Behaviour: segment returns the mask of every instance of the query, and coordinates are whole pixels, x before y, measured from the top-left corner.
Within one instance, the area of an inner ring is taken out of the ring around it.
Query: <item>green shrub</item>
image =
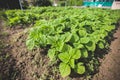
[[[67,5],[70,6],[82,6],[83,2],[83,0],[67,0]]]

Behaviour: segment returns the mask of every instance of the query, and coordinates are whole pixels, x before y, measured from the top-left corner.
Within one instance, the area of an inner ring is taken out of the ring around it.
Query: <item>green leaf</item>
[[[87,44],[90,40],[90,38],[88,37],[82,37],[84,38],[80,38],[80,42],[84,44]]]
[[[70,66],[68,64],[64,63],[60,63],[59,68],[60,73],[62,77],[64,77],[68,76],[71,72]]]
[[[72,68],[75,68],[75,59],[70,59],[69,63]]]
[[[54,61],[53,60],[55,57],[55,53],[56,55],[55,49],[49,49],[48,52],[48,54],[47,54],[50,59],[50,61]]]
[[[46,46],[47,40],[46,35],[41,35],[40,42],[41,47],[42,46]]]
[[[88,56],[88,54],[87,49],[83,48],[82,50],[81,48],[81,55],[83,58],[87,58]]]
[[[65,38],[65,40],[63,41],[67,42],[71,39],[72,35],[72,34],[68,32],[69,33],[66,33],[64,34]]]
[[[106,25],[105,30],[110,31],[116,28],[114,27],[116,26],[107,26]]]
[[[62,41],[57,41],[56,44],[53,45],[55,46],[57,51],[61,52],[64,46],[64,42]]]
[[[81,43],[73,43],[74,47],[78,49],[80,49],[84,47]]]
[[[97,34],[94,32],[91,36],[90,40],[93,41],[95,42],[93,43],[97,43],[100,39],[100,36],[97,32]]]
[[[101,32],[100,37],[103,39],[109,34],[106,32],[102,33]]]
[[[71,38],[70,41],[72,43],[77,42],[79,40],[79,36],[78,35],[74,33]]]
[[[104,43],[103,42],[99,42],[98,45],[100,49],[104,49]]]
[[[74,51],[69,50],[72,51],[68,53],[71,54],[73,55],[71,55],[73,59],[79,59],[81,57],[81,53],[79,49],[71,49]]]
[[[29,39],[26,41],[26,45],[29,50],[32,50],[34,48],[35,44],[34,40],[33,39]]]
[[[47,44],[55,44],[57,40],[55,36],[48,36],[47,39]]]
[[[82,36],[86,36],[87,34],[86,30],[79,30],[79,35]]]
[[[63,29],[61,26],[54,29],[57,29],[55,30],[57,34],[58,33],[62,33],[62,29]]]
[[[65,63],[68,63],[70,58],[69,54],[66,52],[62,53],[61,52],[58,56],[61,61]]]
[[[85,65],[84,67],[83,62],[82,64],[81,62],[77,64],[75,70],[78,74],[84,74],[85,72]]]
[[[96,48],[96,44],[93,42],[91,41],[89,42],[85,45],[88,50],[91,51],[95,51]]]
[[[64,44],[63,49],[62,47],[62,52],[65,52],[71,50],[73,48],[68,44]]]

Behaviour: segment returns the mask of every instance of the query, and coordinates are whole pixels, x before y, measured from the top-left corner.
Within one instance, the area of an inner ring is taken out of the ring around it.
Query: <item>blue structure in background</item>
[[[107,7],[111,7],[114,0],[84,0],[83,5],[86,6],[92,6],[101,7],[106,6]]]

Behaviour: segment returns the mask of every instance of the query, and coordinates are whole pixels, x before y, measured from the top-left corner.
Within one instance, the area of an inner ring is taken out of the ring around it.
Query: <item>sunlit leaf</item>
[[[64,63],[60,63],[59,68],[60,73],[62,77],[64,77],[68,76],[71,72],[70,66],[68,64]]]

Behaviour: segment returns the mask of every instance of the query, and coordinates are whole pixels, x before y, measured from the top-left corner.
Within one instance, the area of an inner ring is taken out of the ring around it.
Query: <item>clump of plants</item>
[[[116,23],[119,18],[120,20],[120,11],[113,11],[109,9],[88,8],[80,9],[72,8],[68,7],[64,8],[60,7],[54,7],[56,8],[51,7],[47,8],[47,7],[42,8],[36,7],[38,8],[33,8],[30,10],[26,10],[26,13],[19,14],[13,15],[12,14],[8,12],[7,14],[11,25],[17,24],[24,23],[29,23],[34,22],[34,27],[31,28],[26,42],[27,47],[31,50],[35,48],[46,48],[48,49],[47,54],[51,61],[59,60],[59,71],[62,77],[65,77],[71,74],[72,70],[76,73],[81,75],[85,74],[89,74],[93,73],[96,69],[98,69],[99,62],[95,54],[96,49],[104,49],[108,47],[108,43],[106,39],[115,27],[112,23]],[[29,15],[23,15],[27,13],[32,10],[33,10]],[[28,18],[24,19],[25,16]],[[14,17],[15,19],[17,21],[14,21]],[[18,17],[17,19],[15,18]]]

